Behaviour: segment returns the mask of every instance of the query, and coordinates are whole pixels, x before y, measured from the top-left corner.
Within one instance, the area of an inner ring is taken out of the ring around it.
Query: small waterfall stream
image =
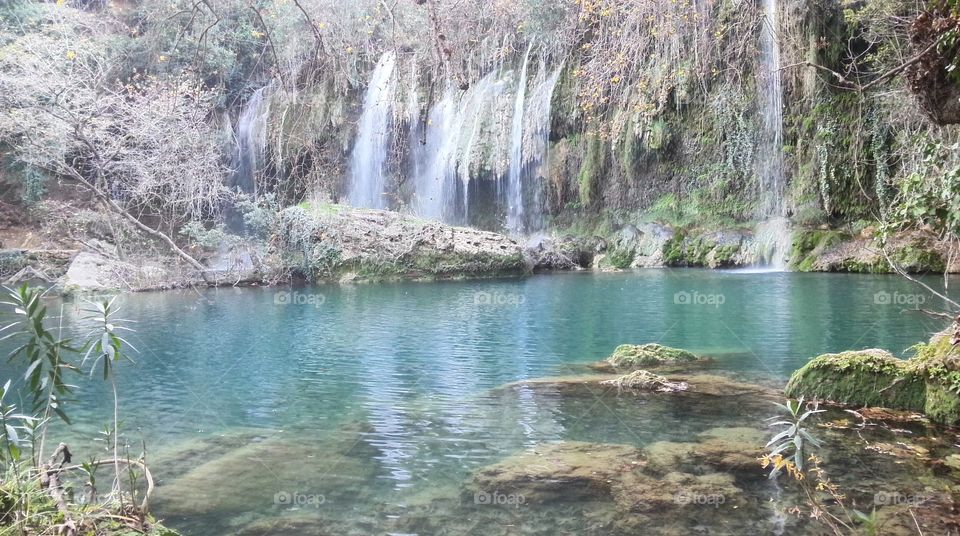
[[[524,126],[524,107],[526,91],[527,70],[530,52],[532,48],[531,42],[525,53],[516,89],[511,132],[510,164],[506,192],[506,206],[507,210],[506,227],[511,234],[518,234],[523,231],[524,205],[522,181],[523,162],[522,158]]]
[[[547,166],[551,121],[551,104],[554,91],[562,70],[560,66],[548,73],[544,64],[540,64],[540,79],[531,95],[526,111],[526,136],[523,155],[523,165],[520,176],[524,207],[525,219],[521,219],[521,227],[517,230],[523,234],[534,233],[543,230],[545,226],[544,215],[545,211],[544,190],[545,183],[548,179]]]
[[[757,252],[767,265],[776,270],[784,270],[791,244],[791,240],[784,202],[785,188],[783,146],[782,84],[780,68],[780,50],[778,36],[778,0],[763,0],[764,16],[760,39],[760,59],[762,68],[758,85],[759,91],[758,99],[762,121],[761,141],[758,152],[758,172],[762,189],[760,215],[765,221],[759,226],[756,234]]]
[[[232,166],[233,171],[229,184],[231,188],[238,189],[243,193],[256,194],[256,177],[262,165],[266,149],[267,139],[266,135],[269,116],[269,101],[264,94],[268,87],[264,87],[255,91],[242,110],[238,120],[235,135],[235,149]]]
[[[358,126],[358,132],[351,155],[350,176],[350,185],[347,198],[352,206],[358,207],[384,209],[388,207],[385,191],[387,173],[386,168],[390,137],[391,112],[396,86],[396,79],[394,72],[397,56],[392,52],[387,52],[379,60],[373,72],[364,97],[363,107]]]

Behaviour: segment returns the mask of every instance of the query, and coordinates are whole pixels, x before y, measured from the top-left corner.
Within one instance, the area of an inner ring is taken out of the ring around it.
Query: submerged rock
[[[555,503],[576,504],[588,501],[606,503],[617,512],[615,526],[621,529],[631,528],[635,530],[660,525],[666,520],[683,525],[698,523],[697,516],[706,512],[705,505],[715,510],[723,506],[728,513],[741,512],[737,508],[745,504],[744,491],[736,484],[738,475],[712,470],[712,466],[698,463],[699,458],[715,460],[724,466],[725,455],[738,456],[737,461],[749,459],[754,471],[760,472],[755,458],[750,458],[755,449],[762,448],[762,442],[744,451],[744,443],[735,441],[724,447],[719,444],[695,443],[676,444],[685,455],[661,464],[666,457],[652,449],[643,450],[627,445],[564,441],[540,445],[477,471],[466,489],[466,493],[495,493],[522,498],[527,505]],[[737,464],[725,463],[731,467]]]
[[[713,428],[698,434],[699,442],[685,442],[681,443],[664,441],[653,443],[646,448],[649,469],[661,472],[669,472],[680,466],[692,471],[708,468],[723,471],[735,471],[739,474],[762,478],[763,473],[758,464],[757,459],[764,454],[764,446],[770,434],[765,431],[748,427],[733,427],[731,428]]]
[[[468,493],[495,493],[522,496],[526,504],[531,504],[555,501],[572,501],[611,496],[613,482],[643,463],[640,449],[627,445],[604,444],[569,441],[542,444],[477,471],[468,487]]]
[[[821,355],[808,362],[805,366],[793,373],[785,389],[786,396],[796,398],[815,398],[845,405],[862,406],[879,406],[912,411],[923,411],[925,401],[925,380],[913,370],[905,360],[898,359],[885,350],[869,349]]]

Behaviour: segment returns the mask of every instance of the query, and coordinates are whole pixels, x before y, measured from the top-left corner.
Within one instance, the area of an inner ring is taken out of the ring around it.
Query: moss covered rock
[[[897,358],[884,350],[870,349],[817,356],[791,376],[785,391],[788,397],[818,398],[846,405],[867,406],[877,406],[914,411],[923,411],[926,398],[926,388],[924,378],[906,361]]]
[[[606,359],[606,363],[619,370],[632,369],[643,367],[698,361],[698,357],[694,354],[685,350],[669,347],[654,343],[638,345],[626,344],[617,347],[611,356]]]
[[[952,344],[950,333],[944,332],[933,337],[929,343],[915,346],[916,354],[910,361],[912,368],[926,379],[926,398],[924,412],[932,421],[951,425],[960,424],[960,351]]]
[[[824,253],[850,237],[838,231],[815,229],[796,229],[793,234],[793,241],[790,256],[791,268],[798,271],[813,271],[817,269],[817,261]]]

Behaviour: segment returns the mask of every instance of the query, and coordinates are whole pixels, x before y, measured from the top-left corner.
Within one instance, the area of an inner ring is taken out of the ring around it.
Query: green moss
[[[914,411],[924,411],[926,395],[925,380],[906,361],[897,359],[886,351],[874,350],[851,351],[835,354],[826,354],[816,357],[792,375],[785,389],[786,396],[796,398],[802,397],[823,399],[846,405],[875,406]]]
[[[604,150],[604,144],[600,137],[596,135],[590,135],[585,138],[586,148],[586,153],[578,174],[579,195],[580,203],[585,207],[595,200],[595,195],[599,186],[598,181],[604,170],[606,161],[606,154]]]
[[[740,244],[727,244],[714,248],[713,255],[714,266],[723,267],[731,265],[734,257],[740,250]]]
[[[940,423],[950,425],[955,425],[960,424],[960,394],[956,391],[951,390],[949,386],[935,381],[928,381],[926,393],[926,403],[924,409],[924,414],[934,421]]]
[[[917,242],[906,246],[896,251],[892,256],[894,261],[907,271],[912,273],[927,272],[937,272],[942,273],[946,268],[946,262],[941,254],[922,242]]]
[[[880,274],[891,273],[891,269],[885,258],[881,257],[877,257],[871,260],[846,259],[842,262],[841,271],[856,273],[861,273]]]
[[[500,277],[522,275],[528,271],[522,254],[506,255],[477,254],[473,255],[458,254],[422,253],[414,252],[393,261],[365,260],[338,264],[318,277],[318,282],[336,281],[346,275],[353,275],[358,281],[373,282],[409,279],[425,280],[475,278]]]
[[[633,261],[635,254],[634,248],[616,248],[609,253],[606,258],[610,267],[617,269],[624,269],[629,268]]]
[[[605,361],[616,368],[624,369],[682,362],[691,362],[699,359],[696,355],[685,350],[673,348],[654,343],[639,345],[624,344],[617,347],[609,358]]]
[[[680,266],[684,261],[684,247],[685,233],[682,231],[678,231],[668,240],[664,243],[662,251],[664,263],[668,266]]]
[[[845,234],[835,230],[799,229],[793,232],[791,251],[790,255],[791,267],[797,271],[813,271],[817,261],[827,250],[850,237]]]
[[[951,337],[946,334],[938,334],[928,343],[916,345],[914,349],[916,353],[909,363],[917,373],[923,375],[927,381],[927,399],[924,411],[932,420],[946,424],[960,424],[960,355],[950,341]]]
[[[661,119],[657,119],[650,126],[647,138],[647,144],[648,148],[655,151],[660,150],[667,146],[669,143],[671,134],[668,123]]]
[[[708,255],[713,251],[716,246],[716,242],[711,239],[703,237],[697,237],[686,241],[684,246],[684,250],[686,254],[685,260],[687,265],[696,266],[706,266],[708,263]]]

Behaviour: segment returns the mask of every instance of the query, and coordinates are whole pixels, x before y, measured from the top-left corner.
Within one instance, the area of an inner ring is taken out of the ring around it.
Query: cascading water
[[[255,91],[244,106],[238,118],[234,132],[234,147],[231,159],[231,172],[227,181],[227,187],[232,191],[253,196],[257,194],[257,177],[263,170],[263,164],[267,146],[267,129],[270,110],[267,94],[269,85]],[[224,208],[225,222],[231,230],[238,233],[246,232],[243,215],[231,201]]]
[[[351,155],[350,179],[347,199],[351,206],[382,209],[387,208],[388,204],[385,192],[387,174],[386,163],[390,138],[391,112],[396,86],[396,78],[394,74],[396,59],[394,52],[387,52],[379,60],[374,70],[364,97],[363,108],[358,127],[358,132]]]
[[[348,198],[351,205],[373,208],[388,208],[384,191],[390,189],[387,159],[395,140],[391,139],[391,120],[395,115],[409,121],[402,135],[408,137],[405,175],[410,177],[409,188],[401,181],[399,195],[410,194],[409,205],[417,216],[453,224],[477,223],[491,227],[503,225],[512,233],[520,234],[543,229],[542,189],[550,128],[550,102],[560,74],[560,68],[548,70],[542,61],[533,79],[530,61],[532,47],[527,47],[520,70],[506,72],[497,65],[463,91],[450,84],[432,100],[426,113],[422,110],[416,75],[410,77],[408,90],[399,96],[394,54],[385,54],[375,68],[365,98],[351,157]],[[502,209],[506,223],[491,219]],[[472,192],[479,193],[478,199],[471,199]],[[471,215],[471,208],[484,208]],[[509,95],[509,88],[516,88],[516,93]],[[478,178],[489,182],[472,182]]]
[[[262,165],[263,158],[266,148],[267,139],[266,134],[269,117],[269,101],[264,94],[268,87],[264,87],[255,91],[244,107],[238,119],[235,137],[235,152],[233,156],[232,174],[230,182],[231,189],[239,189],[242,193],[256,194],[256,176]]]
[[[455,197],[455,184],[451,182],[452,165],[456,147],[456,133],[454,126],[456,119],[456,99],[452,90],[448,90],[441,100],[432,108],[429,114],[424,146],[422,152],[414,158],[414,164],[418,169],[415,176],[415,186],[416,190],[414,204],[416,214],[422,217],[436,220],[449,221],[453,218],[451,205]]]
[[[430,110],[424,145],[416,148],[412,156],[412,169],[415,184],[414,209],[418,216],[458,224],[467,222],[469,203],[469,184],[476,147],[484,121],[489,120],[493,101],[503,90],[505,83],[499,80],[495,69],[473,84],[468,90],[461,92],[450,87]]]
[[[523,117],[526,89],[527,70],[529,57],[532,46],[532,42],[525,52],[520,74],[517,84],[512,123],[511,137],[510,163],[506,193],[507,212],[506,225],[507,230],[515,235],[523,232],[524,208],[522,177],[523,163],[522,159],[523,139],[524,128]]]
[[[544,227],[544,213],[543,186],[547,179],[546,173],[547,169],[546,162],[548,153],[551,121],[551,105],[553,93],[562,69],[558,67],[548,74],[544,65],[540,65],[540,79],[530,97],[525,113],[525,141],[522,154],[522,165],[519,179],[524,218],[520,219],[520,227],[517,231],[523,233],[540,232]]]
[[[790,249],[791,241],[784,203],[784,161],[782,149],[783,130],[782,103],[782,85],[780,69],[780,51],[778,37],[777,0],[763,0],[764,18],[760,39],[762,70],[758,86],[760,93],[758,97],[762,119],[762,136],[758,154],[758,169],[761,185],[761,216],[765,221],[759,226],[756,234],[757,254],[767,265],[776,270],[786,269],[786,257]]]

